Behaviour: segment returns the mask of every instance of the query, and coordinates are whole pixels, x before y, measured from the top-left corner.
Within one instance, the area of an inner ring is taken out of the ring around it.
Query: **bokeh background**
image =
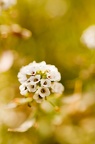
[[[5,4],[1,2],[4,0],[0,0],[0,144],[45,144],[95,144],[95,48],[95,0],[28,0],[21,0],[15,1],[15,4],[11,4],[10,0],[5,0]],[[57,98],[60,111],[55,111],[52,106],[46,103],[41,105],[40,110],[34,110],[37,108],[30,108],[26,105],[21,106],[15,109],[4,109],[4,106],[11,102],[14,98],[18,97],[22,97],[19,92],[19,83],[17,77],[19,70],[22,66],[26,65],[34,60],[37,62],[46,61],[46,63],[55,65],[60,72],[62,77],[61,81],[65,88],[64,93],[61,97]],[[31,128],[26,131],[22,132],[11,132],[6,130],[10,127],[14,128],[17,127],[27,120],[27,119],[32,113],[32,118],[35,114],[36,113],[37,120],[35,124]]]

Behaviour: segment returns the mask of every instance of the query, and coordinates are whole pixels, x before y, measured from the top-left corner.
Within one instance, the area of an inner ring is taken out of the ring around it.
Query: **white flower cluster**
[[[53,65],[47,65],[44,61],[39,63],[36,63],[35,61],[21,68],[19,73],[18,74],[18,79],[21,84],[19,88],[20,90],[21,95],[28,96],[29,93],[32,93],[33,94],[33,98],[37,103],[41,103],[44,99],[52,93],[57,93],[62,94],[62,93],[64,89],[63,85],[57,81],[60,81],[61,77],[60,73],[59,73],[57,68]]]

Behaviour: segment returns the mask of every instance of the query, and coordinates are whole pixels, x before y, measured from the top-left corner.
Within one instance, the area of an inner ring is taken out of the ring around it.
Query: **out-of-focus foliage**
[[[82,35],[89,26],[95,25],[95,0],[28,0],[18,0],[16,5],[14,5],[6,9],[0,8],[0,144],[44,144],[94,144],[95,142],[95,51],[95,47],[91,48],[86,44],[82,43],[81,39]],[[53,107],[49,103],[45,102],[41,106],[34,103],[33,107],[29,108],[26,104],[18,107],[14,109],[4,109],[4,106],[9,103],[16,97],[22,98],[19,91],[19,83],[17,79],[17,75],[19,70],[22,66],[26,65],[34,60],[38,62],[45,60],[47,64],[52,64],[57,66],[62,76],[62,82],[65,88],[64,95],[60,96],[62,97],[55,96],[55,101],[51,96],[51,99],[55,104],[59,106],[59,109]],[[14,128],[18,131],[19,126],[23,124],[23,122],[26,127],[26,122],[28,119],[28,126],[32,126],[28,131],[21,133],[22,132],[15,132],[7,131],[8,127]],[[91,35],[90,44],[94,41],[95,38],[91,38],[95,35],[95,33]],[[89,41],[89,35],[88,38],[86,42]],[[32,118],[36,117],[36,121]]]

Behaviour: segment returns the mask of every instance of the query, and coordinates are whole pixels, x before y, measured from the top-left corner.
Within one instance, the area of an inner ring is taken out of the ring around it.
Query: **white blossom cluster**
[[[62,94],[62,93],[64,89],[63,85],[60,83],[59,82],[61,78],[61,77],[60,73],[59,73],[57,68],[53,65],[49,65],[49,64],[47,65],[44,61],[39,63],[36,63],[35,61],[21,68],[19,73],[18,74],[18,79],[21,84],[19,88],[20,90],[20,94],[28,97],[29,93],[32,93],[33,97],[33,98],[37,103],[41,103],[44,99],[52,93],[57,93]]]

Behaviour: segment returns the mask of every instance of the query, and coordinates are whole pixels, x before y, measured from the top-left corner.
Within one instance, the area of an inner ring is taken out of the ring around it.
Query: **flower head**
[[[53,65],[49,65],[44,62],[45,61],[38,63],[36,63],[35,61],[21,68],[19,73],[18,74],[18,79],[21,84],[20,89],[20,91],[21,95],[28,96],[31,92],[33,96],[33,98],[37,103],[41,103],[44,99],[52,93],[57,93],[62,94],[62,93],[64,89],[63,85],[60,83],[59,82],[61,78],[61,76],[57,68]]]

